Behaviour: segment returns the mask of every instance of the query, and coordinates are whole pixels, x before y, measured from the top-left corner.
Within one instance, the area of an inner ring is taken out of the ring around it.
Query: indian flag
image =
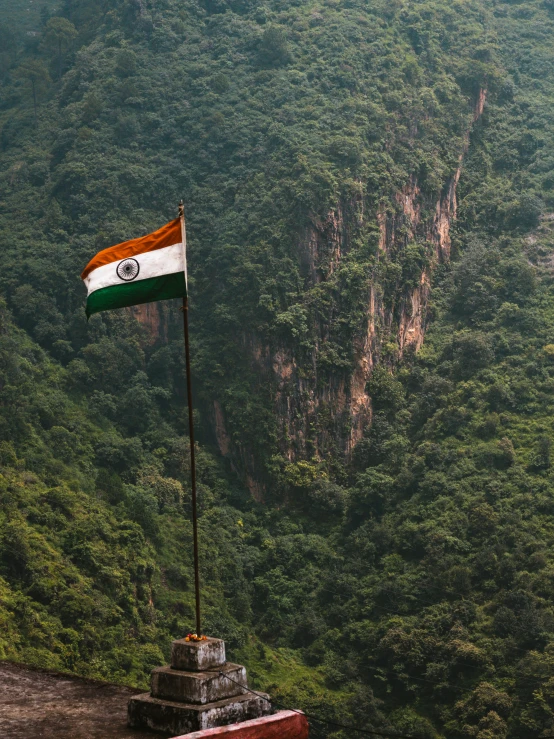
[[[186,241],[183,219],[177,218],[149,235],[121,243],[101,251],[88,263],[81,276],[88,290],[86,309],[87,316],[101,311],[120,308],[137,304],[186,296],[187,287],[186,272]]]

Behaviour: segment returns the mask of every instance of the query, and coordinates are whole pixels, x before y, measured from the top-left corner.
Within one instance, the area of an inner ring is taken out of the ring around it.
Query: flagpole
[[[200,590],[198,544],[197,503],[195,452],[192,394],[188,314],[188,284],[186,250],[186,232],[183,200],[179,204],[183,252],[183,262],[186,291],[182,306],[184,323],[185,356],[188,410],[189,422],[190,455],[191,469],[192,509],[194,557],[195,592],[196,627],[196,634],[201,637]]]

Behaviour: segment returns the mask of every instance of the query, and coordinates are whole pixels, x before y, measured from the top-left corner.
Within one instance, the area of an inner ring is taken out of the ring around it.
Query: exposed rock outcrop
[[[135,318],[147,329],[146,333],[151,343],[162,342],[166,342],[169,334],[169,326],[171,322],[175,320],[171,310],[165,302],[154,302],[133,306],[128,309]],[[169,301],[172,304],[177,301]]]
[[[252,335],[242,336],[243,351],[251,358],[256,374],[274,388],[274,407],[279,426],[279,442],[281,455],[290,463],[303,459],[325,459],[328,455],[349,456],[373,418],[368,383],[376,365],[383,362],[392,367],[407,351],[418,351],[424,340],[433,269],[438,264],[448,261],[451,253],[451,228],[457,214],[457,188],[473,125],[483,114],[487,91],[481,90],[475,103],[474,112],[461,146],[458,165],[440,191],[432,192],[414,176],[397,192],[377,206],[369,197],[364,197],[361,182],[356,196],[338,203],[325,219],[314,220],[298,243],[298,257],[306,294],[323,283],[331,284],[354,246],[355,236],[371,228],[378,233],[372,275],[368,273],[366,314],[352,340],[350,359],[339,358],[339,369],[324,368],[321,358],[333,343],[333,325],[341,316],[310,315],[312,335],[316,338],[311,349],[294,349],[284,341],[274,347]],[[228,457],[256,499],[264,499],[265,485],[252,450],[237,444],[225,417],[224,404],[214,397],[210,408],[214,434],[222,455]],[[172,321],[164,304],[151,304],[131,309],[138,320],[149,328],[153,337],[166,339]],[[392,263],[400,270],[407,248],[414,245],[425,257],[420,268],[407,279],[399,273],[396,282],[382,282],[382,267]]]
[[[315,328],[319,338],[311,357],[297,357],[289,347],[281,346],[272,352],[269,347],[256,347],[252,355],[260,371],[270,377],[276,386],[275,407],[281,428],[281,452],[290,463],[302,458],[324,459],[329,452],[349,455],[362,436],[372,417],[371,399],[366,386],[378,361],[395,362],[408,350],[419,350],[424,340],[433,266],[449,259],[451,250],[451,227],[457,212],[457,188],[462,170],[463,158],[468,149],[471,131],[469,127],[459,155],[459,165],[439,193],[424,192],[415,176],[393,198],[394,207],[380,207],[374,215],[364,202],[339,203],[323,222],[314,222],[299,245],[301,262],[308,285],[314,285],[331,279],[350,247],[349,232],[351,225],[359,226],[360,219],[375,218],[379,231],[378,259],[385,260],[401,253],[408,243],[418,241],[427,245],[430,253],[429,262],[409,288],[399,285],[394,294],[385,295],[377,276],[370,283],[366,327],[354,341],[353,370],[347,374],[338,372],[322,378],[318,370],[318,356],[328,337],[328,327],[323,321]],[[483,114],[487,91],[481,90],[476,101],[472,124]],[[221,453],[228,455],[235,452],[223,439],[220,444]],[[256,478],[256,469],[247,465],[249,480]],[[223,415],[218,412],[215,425],[221,427]]]

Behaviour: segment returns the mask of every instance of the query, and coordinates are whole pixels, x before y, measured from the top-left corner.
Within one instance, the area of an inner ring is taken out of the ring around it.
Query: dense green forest
[[[206,632],[226,639],[230,656],[245,663],[255,684],[281,701],[335,721],[427,739],[538,739],[554,734],[554,426],[554,2],[550,0],[265,0],[69,0],[35,5],[0,1],[0,657],[143,686],[151,669],[167,660],[170,641],[193,628],[189,469],[182,339],[178,305],[165,304],[153,326],[125,310],[86,318],[80,271],[99,249],[148,232],[176,215],[176,203],[185,198],[189,233],[191,320],[200,484],[201,573]],[[371,419],[350,449],[347,415],[321,402],[305,423],[303,439],[293,433],[313,398],[350,382],[370,321],[376,324],[367,387]],[[425,275],[430,285],[419,350],[398,342],[409,296]],[[276,405],[277,381],[255,357],[285,352],[295,359],[290,418]],[[449,210],[449,249],[438,249],[428,225],[454,182],[458,206]],[[214,400],[225,418],[226,454],[214,428]],[[414,192],[418,227],[410,223],[400,197]],[[316,724],[312,735],[341,739],[357,735]],[[315,267],[305,245],[316,230],[321,235]],[[341,253],[337,249],[329,222],[340,222]]]

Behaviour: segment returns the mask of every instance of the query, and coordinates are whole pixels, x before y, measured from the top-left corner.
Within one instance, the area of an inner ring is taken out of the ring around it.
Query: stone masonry
[[[128,705],[128,721],[130,728],[147,729],[177,735],[238,723],[272,713],[268,696],[259,697],[245,690],[247,686],[246,671],[244,666],[226,662],[225,643],[221,639],[209,638],[204,641],[188,641],[182,639],[172,642],[171,665],[154,669],[152,673],[150,692],[132,697]]]

